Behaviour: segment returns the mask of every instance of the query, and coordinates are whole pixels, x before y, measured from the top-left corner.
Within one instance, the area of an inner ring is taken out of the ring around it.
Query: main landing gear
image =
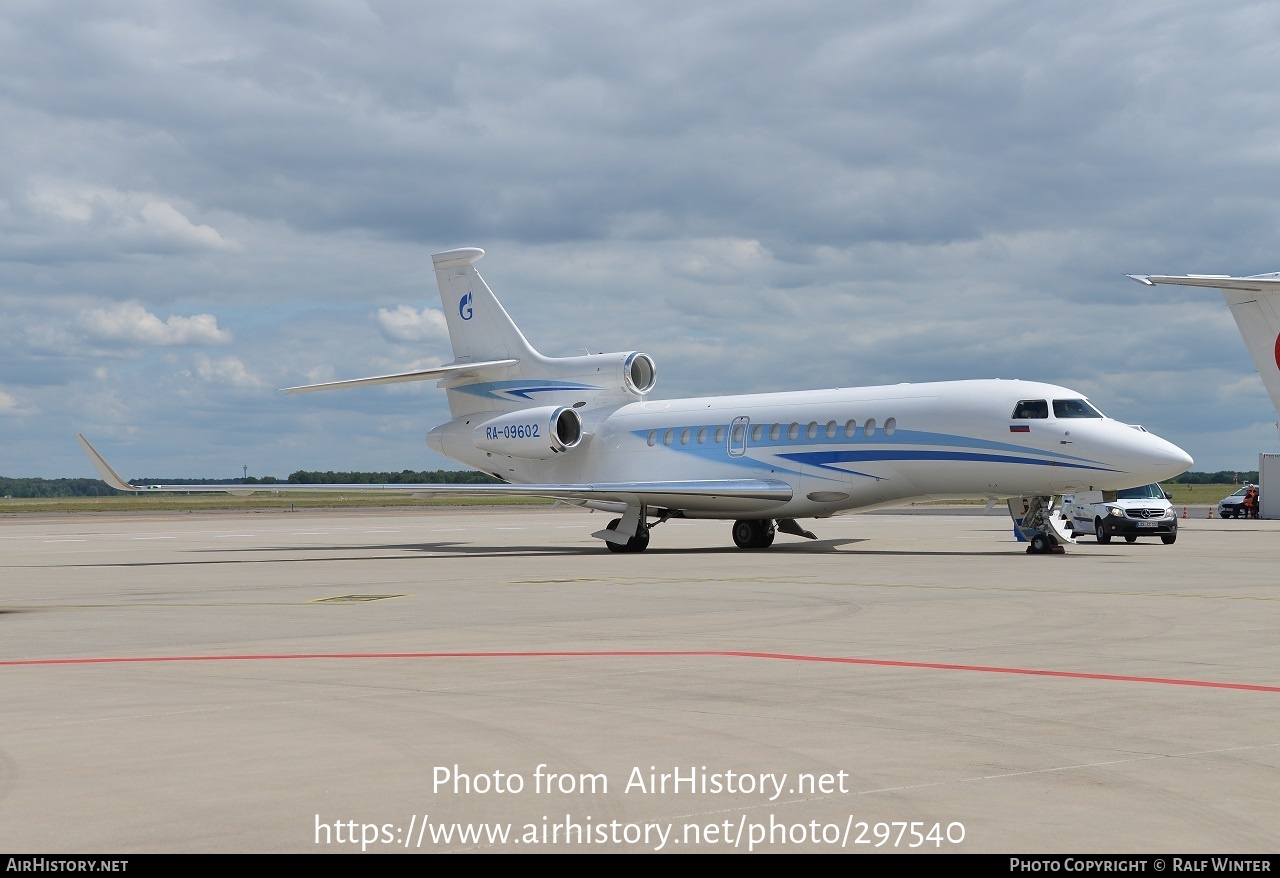
[[[611,520],[604,529],[592,535],[605,541],[609,551],[617,553],[637,553],[648,549],[651,528],[667,521],[674,514],[673,510],[664,510],[656,522],[649,524],[647,507],[635,507],[627,510],[623,517]],[[735,544],[740,548],[750,550],[768,549],[773,544],[777,531],[809,539],[817,539],[816,535],[805,529],[795,519],[744,519],[735,521],[732,528],[732,536]]]
[[[772,545],[776,532],[773,520],[738,520],[733,524],[732,535],[735,543],[739,548],[748,549],[765,549]]]
[[[619,543],[606,540],[605,543],[610,551],[620,553],[642,552],[649,546],[649,529],[645,525],[636,536],[630,538],[624,543]],[[611,521],[606,527],[611,531],[616,531],[623,520],[619,518]]]
[[[735,543],[740,549],[766,549],[775,541],[776,529],[773,520],[738,520],[733,524],[732,535]],[[632,553],[644,551],[649,545],[649,526],[643,526],[635,536],[628,538],[625,543],[605,539],[608,550],[618,553]],[[616,532],[623,523],[621,518],[611,520],[605,528],[609,531]]]

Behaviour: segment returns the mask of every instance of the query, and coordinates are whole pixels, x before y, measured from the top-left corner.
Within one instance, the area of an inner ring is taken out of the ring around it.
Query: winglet
[[[1150,275],[1124,275],[1134,281],[1135,281],[1148,286],[1155,286],[1154,282],[1150,280]]]
[[[137,492],[143,490],[124,481],[87,440],[82,434],[77,434],[77,438],[102,480],[115,489],[128,492]]]

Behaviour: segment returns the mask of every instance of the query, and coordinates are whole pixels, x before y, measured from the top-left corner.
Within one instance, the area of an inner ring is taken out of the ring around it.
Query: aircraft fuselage
[[[476,413],[433,429],[427,440],[436,451],[516,484],[721,479],[765,479],[785,482],[792,487],[792,499],[766,509],[773,518],[801,518],[917,500],[1057,494],[1082,490],[1114,490],[1157,481],[1184,472],[1192,460],[1179,448],[1146,431],[1100,416],[1056,417],[1054,402],[1083,401],[1083,395],[1064,387],[1028,381],[987,379],[636,402],[581,411],[585,439],[579,446],[545,460],[527,460],[475,448],[472,432],[488,413]],[[1013,417],[1022,401],[1043,401],[1041,417]],[[736,517],[716,510],[685,509],[687,517]]]

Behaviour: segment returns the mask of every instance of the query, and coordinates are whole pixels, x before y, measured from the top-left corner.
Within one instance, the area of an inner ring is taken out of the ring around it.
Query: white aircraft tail
[[[578,409],[621,404],[643,399],[656,383],[656,367],[651,357],[638,351],[567,357],[545,357],[534,349],[473,266],[485,253],[478,248],[460,248],[432,256],[455,360],[442,366],[399,373],[285,388],[285,392],[302,393],[435,379],[446,391],[454,420],[481,413],[532,412],[531,416],[512,424],[490,425],[505,436],[513,430],[520,434],[543,415],[563,433],[574,433],[568,422],[578,422]],[[562,411],[565,406],[574,410],[569,416]]]
[[[463,248],[437,254],[432,257],[453,351],[455,363],[488,361],[516,358],[528,367],[528,362],[539,357],[475,268],[474,263],[485,255],[480,248]]]
[[[1161,276],[1129,275],[1133,279],[1148,285],[1167,284],[1216,288],[1222,292],[1276,410],[1280,415],[1280,272],[1244,277],[1219,276],[1215,275]]]
[[[443,380],[454,419],[477,413],[538,409],[568,406],[576,409],[629,402],[642,398],[653,388],[657,369],[648,354],[629,352],[567,357],[546,357],[533,348],[473,265],[485,252],[477,248],[461,248],[432,256],[454,355],[453,368],[460,369],[466,362],[487,364],[471,372],[459,371]]]

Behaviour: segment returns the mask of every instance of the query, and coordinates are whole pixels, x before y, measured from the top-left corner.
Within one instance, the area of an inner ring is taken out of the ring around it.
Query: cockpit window
[[[1053,404],[1055,418],[1103,418],[1102,414],[1087,401],[1083,399],[1072,399],[1060,400],[1054,399]]]
[[[1046,400],[1023,400],[1016,403],[1012,416],[1013,419],[1044,419],[1048,417],[1048,406]]]

